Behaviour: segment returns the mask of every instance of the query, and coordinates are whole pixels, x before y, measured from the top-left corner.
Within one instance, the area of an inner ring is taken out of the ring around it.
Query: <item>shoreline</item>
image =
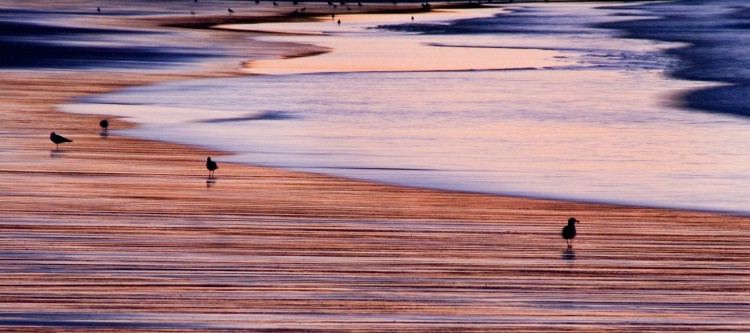
[[[638,201],[627,201],[607,200],[595,197],[591,199],[578,197],[573,198],[562,195],[550,196],[527,194],[531,192],[518,192],[500,191],[494,192],[462,188],[457,190],[433,187],[429,184],[412,186],[419,189],[453,191],[457,193],[462,193],[507,196],[509,197],[561,201],[569,201],[577,203],[638,207],[656,209],[685,210],[706,213],[711,213],[744,217],[748,217],[747,212],[740,210],[733,211],[729,209],[715,208],[697,205],[691,208],[689,204],[670,204],[665,202],[644,200]],[[254,36],[259,33],[263,36],[281,34],[277,31],[273,31],[263,23],[275,21],[279,19],[283,20],[283,17],[272,17],[272,18],[254,21],[250,25],[260,23],[262,28],[258,30],[244,30],[238,27],[234,28],[222,24],[214,29],[233,32],[244,33]],[[300,52],[280,57],[284,59],[313,56],[319,54],[330,52],[330,50],[315,50],[313,42],[309,42],[313,49],[308,52]],[[310,172],[316,174],[332,174],[325,171],[309,170],[296,170],[294,171]],[[194,26],[204,29],[209,24],[198,23]],[[248,63],[254,63],[256,59],[243,62],[243,67],[248,67]],[[410,187],[410,185],[394,183],[389,185]],[[370,180],[382,184],[390,184],[386,181]],[[283,34],[298,34],[294,32],[284,32]],[[215,22],[216,18],[210,18],[211,22]],[[347,178],[346,174],[337,176]],[[166,26],[175,26],[169,22]],[[234,21],[239,18],[228,18]],[[353,176],[348,179],[359,179]],[[264,27],[267,31],[263,35]],[[287,31],[296,31],[291,28]],[[261,62],[269,59],[260,59]],[[364,177],[363,181],[368,181]]]
[[[236,69],[244,68],[244,61],[234,69],[226,69],[219,71],[212,69],[200,69],[189,72],[182,70],[171,73],[131,73],[114,71],[111,73],[117,77],[116,83],[108,82],[85,83],[88,79],[77,79],[81,84],[62,89],[57,93],[64,93],[79,87],[80,91],[34,106],[34,108],[49,108],[50,114],[56,114],[56,118],[68,117],[87,120],[86,123],[95,124],[104,116],[64,113],[54,109],[55,105],[66,103],[86,95],[103,93],[131,86],[140,86],[163,82],[194,79],[249,76],[255,76]],[[575,205],[587,205],[633,209],[680,211],[701,214],[713,214],[741,218],[749,218],[741,214],[731,212],[642,206],[590,201],[569,201],[551,198],[541,198],[522,196],[499,195],[475,192],[437,190],[428,188],[409,188],[418,191],[452,193],[458,195],[501,197],[517,200],[525,200],[568,203]],[[6,86],[13,86],[19,84],[19,80],[25,80],[31,87],[26,90],[36,90],[37,85],[46,86],[61,82],[68,82],[81,75],[91,74],[91,81],[111,81],[112,76],[108,76],[106,80],[97,79],[107,72],[103,70],[45,70],[41,71],[11,70],[24,78],[3,79],[1,83]],[[277,57],[285,59],[309,56],[329,52],[325,49],[315,46],[296,45],[277,50]],[[257,33],[253,31],[240,32],[222,29],[209,29],[217,19],[214,15],[207,20],[189,27],[216,33],[228,32],[236,36],[251,36]],[[278,22],[288,20],[288,15],[266,17],[237,16],[228,19],[233,22],[240,21],[248,24],[257,23]],[[76,136],[81,134],[91,136],[94,130],[99,130],[92,125],[88,130],[79,131],[77,126],[64,125],[55,127],[57,131],[66,131]],[[183,26],[171,19],[160,18],[156,19],[148,18],[145,20],[157,26],[170,28]],[[217,156],[228,155],[232,153],[215,151],[195,146],[183,146],[186,151],[195,151],[197,155],[211,154]],[[124,120],[114,119],[112,130],[131,128],[138,125]],[[14,129],[22,128],[25,132],[30,129],[25,126],[34,122],[33,120],[23,120],[14,123]],[[415,4],[414,8],[400,8],[395,12],[419,12],[419,8]],[[312,178],[329,178],[336,179],[340,177],[311,173]],[[184,145],[161,142],[152,142],[159,145],[180,147]],[[116,137],[116,140],[137,141],[147,141],[133,138]],[[448,4],[447,8],[467,8],[462,4]],[[214,61],[211,67],[216,68],[231,61],[220,62]],[[375,183],[374,185],[385,187],[405,188],[401,186]],[[297,175],[306,173],[282,170],[275,171]],[[348,179],[341,179],[354,183],[369,183],[371,182]],[[378,10],[368,10],[363,13],[379,13]],[[249,166],[250,168],[271,169],[265,167]],[[309,17],[320,15],[312,12]],[[34,81],[44,75],[40,82]],[[58,79],[53,77],[63,72]],[[228,21],[218,20],[224,24]],[[291,43],[274,43],[278,44],[293,44]],[[63,144],[62,152],[66,150]],[[178,23],[183,19],[177,18]],[[239,167],[245,165],[234,164]],[[394,11],[385,11],[386,14]],[[45,117],[50,115],[45,112]]]
[[[707,330],[740,331],[749,323],[744,315],[750,253],[747,243],[750,218],[715,213],[556,201],[398,187],[326,176],[220,162],[215,181],[208,181],[204,158],[227,154],[195,147],[100,134],[99,116],[61,113],[54,108],[77,97],[129,86],[184,79],[242,75],[233,56],[190,73],[147,73],[64,70],[4,70],[0,82],[4,111],[0,116],[2,165],[0,187],[3,198],[0,219],[0,246],[3,250],[0,286],[0,326],[12,331],[93,329],[99,331],[212,331],[229,330],[351,332],[460,330],[465,332],[503,330],[535,332],[620,330],[693,331],[697,325]],[[263,57],[308,53],[315,48],[252,42],[234,50],[253,50]],[[558,232],[570,215],[582,221],[574,249],[567,249]],[[53,130],[74,140],[56,151],[47,136]],[[200,32],[205,37],[217,33],[225,44],[244,33]],[[135,125],[110,118],[111,131]]]

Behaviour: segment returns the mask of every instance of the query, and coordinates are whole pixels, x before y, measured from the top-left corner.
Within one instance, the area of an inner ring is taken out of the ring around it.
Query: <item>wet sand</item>
[[[394,187],[310,174],[222,163],[220,152],[116,136],[116,130],[132,125],[120,119],[110,119],[111,133],[103,137],[97,124],[102,117],[56,113],[55,106],[79,96],[161,81],[241,74],[239,57],[219,60],[190,72],[151,73],[66,70],[2,70],[0,85],[1,114],[0,221],[0,324],[4,331],[231,331],[465,332],[482,331],[542,332],[745,331],[750,324],[750,218],[707,213],[536,200]],[[315,47],[254,42],[235,44],[244,34],[193,30],[220,43],[233,43],[238,56],[289,56],[311,52]],[[582,220],[573,250],[569,252],[558,233],[570,215]],[[53,130],[74,140],[57,150],[47,137]],[[206,155],[220,162],[215,181],[207,181]]]

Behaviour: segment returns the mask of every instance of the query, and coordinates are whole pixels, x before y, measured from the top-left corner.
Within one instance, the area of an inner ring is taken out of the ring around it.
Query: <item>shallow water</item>
[[[328,46],[334,51],[320,56],[282,60],[253,62],[249,71],[286,75],[180,82],[128,89],[112,94],[97,96],[64,107],[64,111],[117,114],[129,117],[145,126],[118,134],[210,147],[238,153],[221,160],[309,171],[409,186],[575,200],[746,213],[750,190],[749,150],[750,140],[745,133],[750,121],[745,118],[687,111],[676,106],[673,97],[686,91],[716,84],[673,80],[664,74],[680,65],[677,59],[660,52],[680,44],[616,38],[617,31],[590,28],[585,25],[626,19],[613,14],[640,15],[638,10],[595,9],[591,4],[540,5],[519,6],[516,13],[493,16],[488,10],[436,16],[418,15],[413,24],[408,17],[358,18],[356,23],[341,15],[342,25],[327,21],[304,24],[253,25],[252,30],[305,31],[315,35],[272,38]],[[407,25],[393,24],[402,19]],[[481,18],[465,19],[470,14]]]

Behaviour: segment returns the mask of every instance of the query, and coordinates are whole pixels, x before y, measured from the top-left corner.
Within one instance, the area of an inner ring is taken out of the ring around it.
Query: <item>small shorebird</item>
[[[104,119],[105,120],[101,120],[99,124],[101,128],[105,131],[109,130],[108,129],[109,124],[108,120]]]
[[[207,158],[206,167],[209,171],[209,179],[213,178],[214,171],[219,168],[216,162],[211,160],[211,158],[209,157]]]
[[[68,142],[72,142],[73,141],[62,136],[58,135],[54,132],[53,131],[50,135],[50,140],[54,143],[56,144],[56,150],[59,150],[59,144]]]
[[[235,11],[230,8],[228,8],[228,12],[231,16],[232,12],[233,14],[234,12]]]
[[[568,225],[563,228],[562,231],[562,236],[566,241],[568,248],[572,248],[572,241],[573,239],[576,235],[576,230],[575,223],[579,223],[579,221],[572,217],[568,219]]]

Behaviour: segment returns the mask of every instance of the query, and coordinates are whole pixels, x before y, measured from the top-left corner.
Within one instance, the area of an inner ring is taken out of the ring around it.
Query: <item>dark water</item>
[[[685,93],[681,98],[685,106],[699,110],[745,116],[750,116],[750,51],[750,2],[737,0],[684,0],[677,2],[651,3],[632,7],[660,17],[656,19],[606,23],[598,26],[624,31],[624,36],[628,37],[673,42],[687,43],[686,47],[672,49],[666,52],[681,60],[680,67],[671,72],[672,76],[682,79],[719,82],[727,85],[705,89],[701,89]]]
[[[169,37],[167,33],[144,30],[133,30],[74,27],[65,22],[82,13],[32,10],[0,10],[0,69],[63,69],[67,68],[84,69],[137,69],[156,68],[188,62],[215,56],[209,53],[186,47],[170,46],[157,42]]]

